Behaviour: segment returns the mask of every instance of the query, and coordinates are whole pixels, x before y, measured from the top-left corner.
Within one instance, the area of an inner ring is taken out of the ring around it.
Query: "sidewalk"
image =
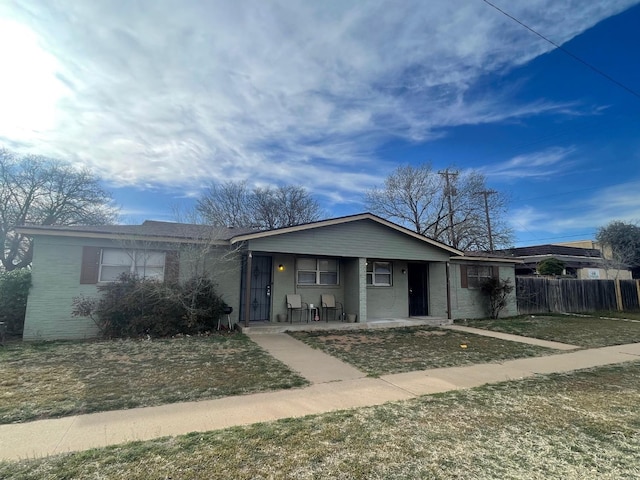
[[[391,401],[411,399],[417,396],[473,387],[489,383],[523,378],[546,373],[561,372],[640,359],[640,344],[621,345],[496,363],[437,369],[389,375],[378,378],[370,378],[353,367],[310,347],[284,334],[263,334],[251,338],[265,349],[313,382],[309,387],[203,401],[99,413],[18,424],[0,425],[0,460],[15,460],[81,450],[132,441],[211,430],[345,409],[376,405]]]

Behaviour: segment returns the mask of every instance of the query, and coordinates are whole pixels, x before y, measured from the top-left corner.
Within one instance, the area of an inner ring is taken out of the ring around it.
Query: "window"
[[[117,280],[119,276],[125,273],[136,274],[141,277],[164,281],[165,252],[156,251],[113,249],[102,249],[100,260],[99,276],[98,278],[100,282],[109,282]]]
[[[489,266],[475,265],[467,265],[466,270],[467,284],[468,288],[480,288],[482,283],[493,276],[493,267]]]
[[[367,270],[366,277],[367,285],[376,286],[392,286],[392,262],[387,262],[367,261]]]
[[[339,278],[338,273],[338,259],[333,259],[299,258],[297,261],[297,283],[300,285],[338,285]]]

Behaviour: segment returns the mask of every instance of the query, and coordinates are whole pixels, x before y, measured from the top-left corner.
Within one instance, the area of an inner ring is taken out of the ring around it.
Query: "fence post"
[[[618,311],[624,311],[623,304],[621,290],[620,279],[615,279],[615,287],[616,299],[617,307]]]
[[[640,307],[640,280],[636,280],[636,288],[638,299],[638,304]]]

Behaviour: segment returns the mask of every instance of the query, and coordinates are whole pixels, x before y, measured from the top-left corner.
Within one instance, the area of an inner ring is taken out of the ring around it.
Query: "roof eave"
[[[221,246],[230,244],[229,240],[215,240],[199,238],[179,237],[156,235],[151,235],[120,233],[92,232],[73,230],[49,230],[26,227],[19,227],[15,230],[22,235],[39,235],[99,239],[104,239],[126,241],[145,241],[161,243],[208,244]]]
[[[479,262],[492,263],[500,263],[521,264],[525,262],[520,259],[501,257],[470,256],[466,255],[461,257],[451,257],[450,260],[453,261],[463,262],[464,261]]]

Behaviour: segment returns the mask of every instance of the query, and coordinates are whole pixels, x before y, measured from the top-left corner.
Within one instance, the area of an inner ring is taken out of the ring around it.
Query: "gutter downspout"
[[[447,310],[447,319],[450,320],[452,319],[451,304],[451,295],[450,272],[450,263],[446,261],[445,265],[446,277],[446,288]]]

